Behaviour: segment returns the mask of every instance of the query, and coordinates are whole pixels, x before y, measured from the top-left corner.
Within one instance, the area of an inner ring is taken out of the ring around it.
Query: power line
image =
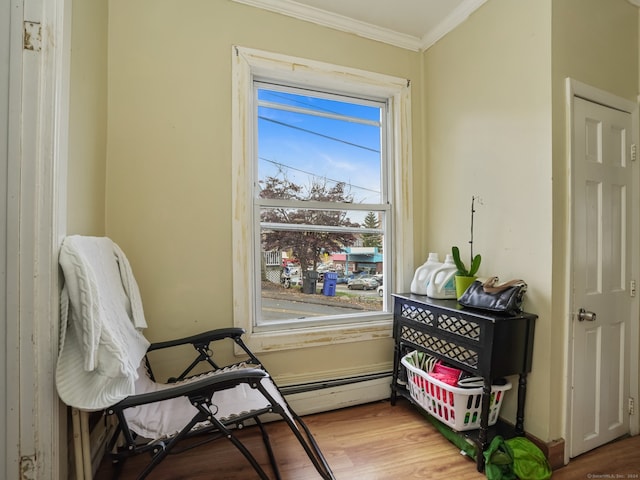
[[[293,167],[279,162],[262,157],[258,159],[276,165],[276,166],[285,168],[316,177],[321,177],[323,176],[317,174]],[[329,181],[336,183],[347,183],[350,187],[372,192],[378,194],[381,192],[372,189],[351,184],[343,181],[333,179],[326,177],[322,177]]]
[[[297,130],[324,138],[339,142],[348,145],[376,153],[380,154],[380,151],[372,148],[350,142],[334,137],[310,130],[306,129],[282,122],[275,120],[262,116],[258,116],[258,118],[266,121]]]

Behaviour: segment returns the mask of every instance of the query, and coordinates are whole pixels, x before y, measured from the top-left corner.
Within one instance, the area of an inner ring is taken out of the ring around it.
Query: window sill
[[[275,330],[270,328],[268,331],[252,330],[245,325],[245,342],[255,352],[266,352],[308,348],[373,340],[391,338],[393,333],[393,315],[389,314],[378,315],[372,320],[353,323],[322,325]]]

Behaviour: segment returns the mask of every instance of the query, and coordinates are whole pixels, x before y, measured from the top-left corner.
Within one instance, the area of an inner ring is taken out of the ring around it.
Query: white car
[[[364,275],[359,277],[349,280],[347,284],[347,288],[351,290],[351,289],[372,290],[379,286],[377,281],[372,276],[368,275]]]

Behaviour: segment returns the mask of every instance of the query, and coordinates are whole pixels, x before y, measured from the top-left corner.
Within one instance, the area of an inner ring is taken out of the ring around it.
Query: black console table
[[[498,378],[510,375],[519,374],[517,412],[514,435],[524,435],[524,410],[526,391],[526,378],[531,369],[535,321],[538,316],[528,313],[513,315],[503,315],[462,307],[454,300],[441,300],[410,294],[394,294],[394,338],[395,342],[393,378],[391,388],[391,405],[395,404],[398,395],[403,396],[419,407],[411,397],[405,383],[398,380],[405,378],[404,368],[400,362],[402,355],[411,350],[423,351],[473,375],[483,377],[483,389],[480,428],[475,438],[470,436],[477,446],[476,458],[478,471],[484,471],[483,453],[490,441],[488,422],[492,381]]]

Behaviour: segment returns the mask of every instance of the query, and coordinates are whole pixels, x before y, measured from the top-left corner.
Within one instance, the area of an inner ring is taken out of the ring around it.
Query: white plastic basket
[[[411,364],[408,358],[418,354],[414,351],[403,357],[400,361],[407,371],[407,384],[412,399],[431,415],[457,431],[465,431],[480,428],[480,421],[482,405],[482,387],[470,388],[455,387],[434,378],[424,371]],[[488,425],[494,425],[497,421],[505,392],[513,387],[508,381],[505,385],[493,385],[490,402]]]

